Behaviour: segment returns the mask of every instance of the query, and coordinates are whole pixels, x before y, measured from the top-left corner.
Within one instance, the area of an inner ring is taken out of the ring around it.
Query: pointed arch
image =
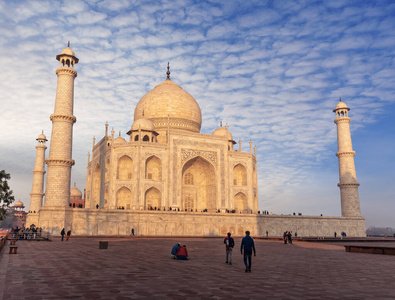
[[[234,167],[233,172],[234,185],[240,186],[244,186],[247,185],[247,172],[245,166],[242,165],[242,164],[238,164]]]
[[[244,193],[240,192],[236,194],[234,198],[234,209],[238,212],[247,212],[248,208],[247,197]]]
[[[117,177],[117,179],[122,180],[131,180],[133,175],[133,161],[129,156],[125,155],[118,160]]]
[[[152,187],[148,189],[145,194],[145,209],[149,210],[157,208],[157,209],[161,207],[162,206],[161,202],[161,193],[157,188],[153,187]]]
[[[182,171],[182,209],[187,211],[196,210],[201,211],[206,209],[210,211],[214,211],[218,208],[217,197],[217,180],[214,166],[200,155],[187,161],[184,165]]]
[[[145,177],[146,179],[157,180],[162,180],[162,163],[160,159],[156,156],[150,156],[146,161],[146,170]]]
[[[132,193],[130,189],[126,187],[123,187],[119,189],[116,194],[116,207],[123,207],[127,209],[130,208],[130,204],[132,199]]]

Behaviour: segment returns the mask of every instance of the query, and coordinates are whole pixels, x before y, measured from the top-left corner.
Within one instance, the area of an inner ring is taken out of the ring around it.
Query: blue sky
[[[42,129],[49,139],[52,127],[48,116],[53,113],[57,78],[54,72],[58,66],[55,56],[70,43],[80,61],[76,66],[78,73],[75,83],[75,116],[73,154],[76,164],[72,170],[72,179],[82,191],[85,186],[87,155],[91,150],[93,136],[99,139],[103,136],[106,122],[124,137],[133,122],[134,108],[141,97],[166,78],[166,65],[170,60],[172,80],[194,96],[202,109],[203,123],[201,133],[212,133],[222,121],[227,124],[236,141],[242,139],[243,150],[247,152],[250,138],[258,148],[259,209],[281,214],[300,212],[306,215],[340,215],[340,194],[338,186],[338,171],[335,116],[332,111],[340,98],[350,107],[351,127],[360,196],[362,215],[366,217],[366,225],[395,226],[395,192],[394,188],[395,172],[394,96],[395,86],[395,3],[391,1],[136,1],[0,1],[0,59],[2,70],[0,74],[1,125],[0,168],[12,174],[10,183],[16,197],[29,206],[36,141]]]

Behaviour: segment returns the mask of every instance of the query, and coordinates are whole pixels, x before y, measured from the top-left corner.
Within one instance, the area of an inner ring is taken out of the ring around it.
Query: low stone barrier
[[[374,246],[366,246],[348,245],[343,246],[345,247],[346,252],[363,253],[374,254],[391,255],[395,255],[395,248],[386,247]]]

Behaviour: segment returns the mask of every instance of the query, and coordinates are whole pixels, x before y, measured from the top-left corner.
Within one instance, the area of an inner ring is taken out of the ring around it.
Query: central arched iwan
[[[209,211],[215,211],[217,208],[217,183],[214,166],[205,159],[199,156],[190,160],[183,165],[182,176],[182,209],[189,211],[202,211],[206,209]]]

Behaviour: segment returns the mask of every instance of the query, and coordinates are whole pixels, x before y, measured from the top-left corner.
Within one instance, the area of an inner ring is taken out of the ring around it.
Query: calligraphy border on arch
[[[181,162],[183,163],[191,158],[198,156],[201,156],[207,159],[213,163],[216,168],[217,166],[217,153],[213,151],[204,151],[189,149],[182,149],[181,152]]]

